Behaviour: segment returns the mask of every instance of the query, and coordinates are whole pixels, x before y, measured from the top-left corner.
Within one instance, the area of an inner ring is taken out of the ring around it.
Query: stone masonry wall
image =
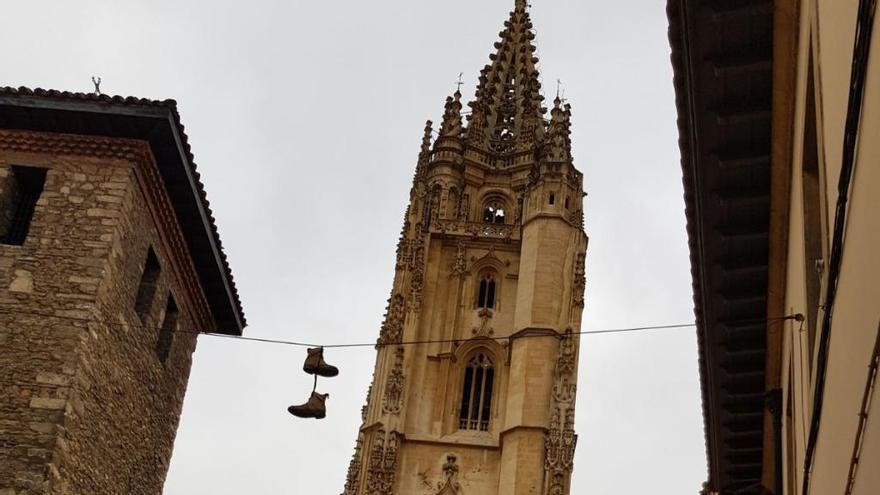
[[[124,159],[0,151],[0,192],[4,191],[10,165],[48,167],[45,189],[38,202],[30,232],[23,246],[0,245],[0,470],[0,495],[71,494],[161,494],[169,462],[196,340],[195,335],[175,332],[169,358],[163,363],[154,351],[169,294],[173,293],[180,311],[179,330],[194,329],[190,303],[179,281],[170,273],[168,259],[137,180],[136,163]],[[147,252],[151,245],[163,268],[149,312],[143,322],[133,308]]]

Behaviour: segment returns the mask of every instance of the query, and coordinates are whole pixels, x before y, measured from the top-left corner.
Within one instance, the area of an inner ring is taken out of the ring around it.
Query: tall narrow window
[[[459,424],[460,429],[482,431],[489,431],[494,378],[494,367],[492,362],[486,354],[480,352],[470,361],[465,369]]]
[[[15,245],[23,245],[29,231],[35,210],[36,204],[44,188],[46,176],[46,169],[41,168],[18,166],[12,166],[10,181],[4,195],[8,195],[8,199],[3,206],[6,211],[2,215],[0,223],[0,238],[4,244]]]
[[[156,354],[160,361],[164,363],[167,359],[170,353],[173,342],[174,333],[177,329],[177,325],[179,316],[179,311],[177,306],[173,297],[169,294],[168,300],[162,325],[159,332],[155,350]]]
[[[550,193],[549,196],[549,201],[548,201],[550,205],[554,205],[555,203],[555,193]]]
[[[481,309],[494,309],[495,303],[496,284],[494,274],[488,273],[481,277],[477,298],[477,307]]]
[[[817,139],[815,95],[812,54],[810,54],[807,70],[807,85],[805,107],[805,122],[803,144],[802,172],[804,220],[805,261],[807,318],[810,355],[811,357],[815,338],[821,287],[823,251],[822,220],[822,198],[820,180],[818,146]]]
[[[146,320],[152,308],[158,281],[161,271],[160,265],[154,251],[150,248],[147,255],[143,271],[141,277],[135,302],[135,310],[143,322]]]

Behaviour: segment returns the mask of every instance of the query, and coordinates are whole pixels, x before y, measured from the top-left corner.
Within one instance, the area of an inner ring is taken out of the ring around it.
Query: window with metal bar
[[[468,364],[465,369],[461,403],[459,428],[466,430],[485,431],[489,430],[494,379],[494,367],[490,358],[485,353],[478,353]]]
[[[494,275],[489,272],[481,277],[477,297],[477,309],[494,309],[495,305],[496,283]]]
[[[19,166],[12,166],[8,186],[4,192],[9,199],[3,202],[8,205],[0,223],[0,238],[3,244],[14,245],[22,245],[27,237],[34,214],[37,202],[44,188],[47,170],[43,168]]]

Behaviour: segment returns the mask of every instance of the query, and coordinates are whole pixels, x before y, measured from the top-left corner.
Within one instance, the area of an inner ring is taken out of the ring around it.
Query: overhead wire
[[[177,328],[173,330],[164,329],[160,326],[127,323],[96,318],[83,318],[71,316],[20,310],[10,310],[0,307],[0,314],[27,315],[89,323],[99,323],[124,327],[129,327],[158,330],[173,333],[205,336],[243,341],[312,348],[319,347],[328,349],[370,347],[406,346],[450,343],[454,344],[466,342],[468,338],[450,339],[433,339],[393,342],[354,342],[329,344],[313,343],[279,339],[240,336],[220,333]],[[588,330],[566,333],[548,333],[505,336],[480,336],[483,340],[506,341],[524,338],[529,338],[553,336],[557,337],[569,335],[596,335],[682,329],[696,327],[697,323],[683,323],[677,324],[655,325]],[[775,318],[765,319],[744,320],[730,323],[760,323],[775,320],[795,319],[797,315],[792,315]]]

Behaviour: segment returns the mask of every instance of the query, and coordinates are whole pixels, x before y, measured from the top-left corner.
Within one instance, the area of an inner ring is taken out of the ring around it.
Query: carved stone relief
[[[469,195],[464,193],[460,201],[460,208],[458,217],[459,221],[463,222],[467,222],[468,218],[469,206]]]
[[[458,480],[459,474],[459,467],[457,463],[457,456],[454,454],[448,454],[447,459],[443,466],[443,471],[446,479],[442,482],[438,482],[437,487],[438,490],[437,495],[462,495],[462,491],[461,486]]]
[[[568,493],[568,485],[573,467],[573,460],[577,439],[574,429],[574,400],[576,391],[575,374],[577,355],[577,340],[569,328],[565,333],[561,342],[555,370],[555,381],[552,393],[551,419],[548,431],[545,436],[545,495],[560,495]]]
[[[397,246],[395,270],[400,271],[406,269],[411,264],[412,256],[412,241],[402,236]]]
[[[400,434],[394,430],[386,435],[385,430],[381,428],[374,433],[370,454],[368,472],[365,495],[386,495],[391,494],[395,480],[400,442]]]
[[[386,314],[385,320],[382,327],[378,344],[382,345],[397,344],[402,340],[403,329],[406,315],[405,308],[406,304],[403,295],[397,294],[390,299]]]
[[[425,261],[425,250],[424,243],[420,240],[416,240],[417,244],[413,250],[413,256],[411,264],[410,298],[412,311],[419,312],[421,307],[424,281]]]
[[[485,308],[481,308],[477,313],[480,318],[480,326],[472,328],[472,334],[475,336],[490,336],[494,335],[494,329],[488,325],[493,316],[492,310]]]
[[[395,352],[395,359],[393,367],[388,376],[383,399],[383,412],[390,414],[399,414],[402,408],[404,384],[405,379],[403,370],[404,356],[404,351],[403,347],[398,347]]]
[[[457,243],[456,254],[451,267],[450,272],[452,276],[461,276],[467,272],[467,267],[466,252],[463,241],[460,241]]]
[[[582,308],[584,307],[585,282],[585,256],[583,253],[579,253],[576,260],[572,290],[574,306]]]

